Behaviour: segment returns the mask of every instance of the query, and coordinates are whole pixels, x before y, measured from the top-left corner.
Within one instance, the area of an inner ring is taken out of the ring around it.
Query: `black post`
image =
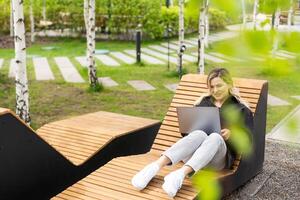
[[[136,62],[139,63],[141,62],[141,24],[139,24],[136,31]]]
[[[168,47],[168,72],[170,69],[170,37],[169,33],[171,32],[171,28],[169,28],[169,23],[167,27],[167,33],[168,45],[167,49]]]

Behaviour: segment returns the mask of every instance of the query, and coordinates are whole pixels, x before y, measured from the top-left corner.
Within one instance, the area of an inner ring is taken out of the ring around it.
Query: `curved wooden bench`
[[[178,106],[193,106],[194,101],[202,94],[207,92],[206,76],[201,75],[189,74],[182,77],[173,99],[154,142],[151,151],[147,154],[118,158],[114,159],[82,180],[70,187],[52,199],[131,199],[135,200],[140,199],[170,199],[162,189],[163,177],[171,171],[182,166],[182,163],[175,166],[164,168],[149,184],[143,191],[137,191],[131,184],[131,178],[148,163],[158,158],[161,153],[181,138],[178,127],[178,122],[176,108]],[[267,82],[260,80],[242,79],[234,78],[234,84],[239,90],[242,98],[249,102],[254,115],[254,133],[253,137],[254,147],[254,152],[252,157],[245,159],[241,156],[234,162],[232,169],[219,171],[219,179],[222,186],[224,196],[243,184],[258,173],[262,168],[264,157],[265,134],[266,118],[267,94]],[[193,189],[192,184],[190,180],[185,180],[181,189],[174,199],[196,199],[198,192]]]
[[[8,109],[0,108],[0,200],[23,199],[49,199],[63,191],[67,188],[88,175],[114,158],[125,155],[131,155],[148,152],[151,147],[160,125],[160,121],[106,112],[98,112],[55,122],[46,125],[38,130],[38,134],[24,123],[12,112]]]

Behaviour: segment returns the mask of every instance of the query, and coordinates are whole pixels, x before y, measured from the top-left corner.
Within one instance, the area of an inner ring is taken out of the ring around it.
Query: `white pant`
[[[196,130],[179,140],[162,154],[169,158],[172,163],[170,164],[175,164],[180,161],[184,161],[185,165],[189,166],[196,172],[201,169],[207,166],[211,167],[217,170],[220,170],[224,168],[226,163],[226,156],[227,148],[225,142],[220,134],[216,133],[213,133],[208,136],[206,133],[200,130]]]

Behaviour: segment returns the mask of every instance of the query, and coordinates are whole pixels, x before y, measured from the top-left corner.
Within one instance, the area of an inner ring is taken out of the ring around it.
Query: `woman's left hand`
[[[221,131],[221,135],[225,141],[228,140],[231,134],[231,131],[228,129],[222,129]]]

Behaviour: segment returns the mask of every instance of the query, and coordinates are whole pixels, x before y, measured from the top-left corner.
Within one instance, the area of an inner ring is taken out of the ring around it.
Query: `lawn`
[[[88,82],[87,69],[80,66],[80,65],[73,57],[85,55],[86,42],[82,39],[71,39],[61,38],[50,42],[45,46],[54,46],[59,48],[48,51],[40,49],[45,45],[38,42],[27,49],[27,54],[47,57],[52,70],[56,79],[55,81],[36,81],[33,66],[32,59],[28,58],[27,62],[30,94],[30,110],[32,121],[32,126],[35,130],[46,123],[68,117],[101,110],[127,114],[162,120],[172,99],[173,93],[165,88],[163,84],[177,83],[179,80],[175,72],[176,65],[172,64],[169,72],[166,65],[149,65],[144,63],[132,65],[125,65],[115,68],[105,66],[96,60],[98,76],[104,77],[108,76],[120,84],[116,87],[106,88],[102,91],[97,93],[88,91]],[[300,95],[300,88],[299,69],[295,67],[295,73],[290,73],[282,76],[265,74],[263,70],[265,63],[251,61],[242,63],[234,62],[222,64],[222,67],[228,68],[233,76],[249,78],[265,79],[269,81],[269,90],[271,94],[291,102],[290,106],[268,107],[267,130],[268,132],[286,115],[300,103],[289,96],[296,95]],[[15,89],[14,80],[7,78],[9,67],[9,59],[15,55],[13,49],[0,49],[0,57],[5,59],[3,66],[0,70],[0,106],[10,108],[14,111],[15,103]],[[84,84],[72,84],[64,82],[59,70],[54,61],[55,56],[66,56],[70,58],[72,62],[87,82]],[[97,41],[97,49],[107,49],[113,51],[118,51],[135,48],[134,42],[106,41]],[[129,80],[144,80],[158,89],[154,91],[146,91],[142,92],[136,91],[126,83]],[[186,73],[196,73],[196,63],[192,64],[187,64],[184,66]],[[208,51],[215,51],[222,42],[221,41],[208,49]],[[206,73],[215,65],[209,61],[206,66]],[[148,41],[143,43],[144,46],[162,41]],[[238,39],[233,39],[222,43],[231,42]]]

